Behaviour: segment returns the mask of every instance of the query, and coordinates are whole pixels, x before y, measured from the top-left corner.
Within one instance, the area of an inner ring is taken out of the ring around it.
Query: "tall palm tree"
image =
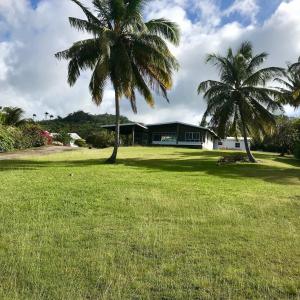
[[[45,120],[47,120],[49,113],[47,112],[45,112]]]
[[[229,48],[225,57],[215,54],[209,54],[206,61],[211,63],[218,68],[220,76],[220,81],[209,80],[201,83],[198,88],[198,93],[204,92],[204,97],[207,101],[207,109],[202,120],[204,121],[211,116],[210,125],[216,129],[218,134],[224,137],[227,131],[236,136],[240,133],[243,135],[247,154],[250,162],[257,162],[251,152],[248,140],[248,135],[256,133],[265,133],[270,126],[275,124],[275,119],[272,112],[282,109],[281,105],[275,101],[275,97],[281,93],[275,89],[266,87],[267,82],[282,73],[284,69],[273,67],[259,69],[260,65],[264,62],[269,54],[263,53],[253,56],[253,48],[251,42],[243,42],[235,54],[231,48]]]
[[[88,9],[78,0],[71,0],[79,6],[86,16],[86,20],[75,18],[69,18],[70,25],[75,28],[91,34],[91,38],[74,43],[72,47],[55,55],[59,59],[69,60],[68,81],[71,86],[75,84],[82,70],[93,70],[89,87],[93,102],[97,105],[101,104],[105,87],[108,82],[112,84],[115,94],[116,125],[114,150],[108,162],[115,163],[119,146],[120,130],[120,99],[123,97],[128,99],[134,112],[137,113],[136,100],[136,91],[140,94],[150,106],[154,106],[154,99],[151,90],[161,93],[168,101],[167,92],[172,86],[172,72],[178,68],[177,61],[168,48],[166,40],[176,45],[179,45],[179,30],[176,24],[165,19],[156,19],[145,22],[142,15],[142,10],[147,1],[143,0],[92,0],[94,11]]]
[[[22,125],[22,124],[27,121],[23,118],[24,113],[23,109],[16,107],[4,107],[2,111],[4,116],[4,120],[3,123],[8,126],[17,126]]]
[[[296,108],[300,107],[300,56],[297,62],[293,64],[289,64],[285,73],[284,79],[280,78],[279,78],[274,79],[282,86],[278,89],[282,92],[282,96],[280,98],[283,104],[288,104]]]
[[[50,118],[51,121],[54,117],[51,113]]]

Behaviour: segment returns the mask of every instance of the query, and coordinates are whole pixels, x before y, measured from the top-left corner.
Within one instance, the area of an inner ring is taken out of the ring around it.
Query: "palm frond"
[[[251,75],[246,79],[244,81],[242,85],[245,86],[255,86],[260,85],[264,86],[267,82],[273,79],[278,76],[284,75],[284,69],[282,68],[274,67],[270,67],[268,68],[260,69]]]
[[[175,45],[179,45],[180,39],[180,32],[179,28],[177,24],[168,20],[162,18],[160,19],[155,19],[150,21],[145,24],[149,32],[152,34],[160,36],[165,39],[169,41]]]
[[[99,24],[97,25],[101,26],[103,25],[96,16],[94,16],[92,12],[84,5],[78,0],[70,0],[79,6],[82,10],[86,16],[89,22],[91,22],[95,24]]]

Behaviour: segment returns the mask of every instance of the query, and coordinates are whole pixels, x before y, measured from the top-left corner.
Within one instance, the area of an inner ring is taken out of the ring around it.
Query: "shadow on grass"
[[[199,176],[199,173],[225,178],[233,179],[248,178],[254,178],[263,180],[272,183],[298,185],[300,184],[300,163],[294,159],[277,157],[273,155],[256,154],[257,159],[271,159],[274,161],[285,163],[287,167],[270,166],[263,164],[237,164],[218,166],[216,163],[219,156],[224,156],[224,152],[212,152],[208,151],[196,152],[189,152],[179,151],[174,154],[173,158],[152,158],[146,159],[142,157],[138,158],[119,159],[117,164],[133,168],[143,168],[147,172],[168,172],[189,173],[194,176]],[[91,159],[87,160],[63,161],[45,161],[23,160],[9,160],[0,162],[0,172],[15,170],[36,170],[47,167],[62,168],[97,166],[107,166],[103,160]]]

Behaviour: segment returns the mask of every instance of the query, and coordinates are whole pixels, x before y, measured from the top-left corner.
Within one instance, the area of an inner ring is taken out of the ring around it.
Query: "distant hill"
[[[72,113],[63,118],[59,117],[51,120],[41,121],[39,123],[44,129],[50,132],[58,132],[62,131],[71,132],[75,132],[79,134],[84,139],[88,136],[92,134],[100,131],[102,125],[114,124],[115,120],[115,116],[110,114],[94,115],[87,113],[83,111],[79,111]],[[121,123],[133,123],[126,117],[121,115],[120,119]]]

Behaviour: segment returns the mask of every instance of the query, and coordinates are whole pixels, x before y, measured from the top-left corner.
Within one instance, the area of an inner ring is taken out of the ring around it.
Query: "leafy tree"
[[[283,104],[289,104],[294,107],[296,108],[300,106],[300,56],[297,62],[293,64],[289,64],[285,73],[284,79],[280,78],[275,79],[282,87],[278,89],[282,92],[280,99],[281,100]]]
[[[279,146],[281,150],[280,156],[284,156],[287,152],[292,152],[296,142],[299,138],[299,133],[293,121],[294,120],[292,120],[285,116],[281,116],[276,118],[276,126],[274,131],[272,135],[272,138],[274,142],[274,144]]]
[[[178,68],[178,62],[169,50],[165,40],[177,45],[179,41],[179,31],[177,25],[165,19],[156,19],[147,22],[143,21],[142,10],[146,0],[92,0],[95,13],[87,8],[78,0],[71,0],[79,6],[86,16],[86,20],[75,18],[69,18],[71,26],[79,30],[92,34],[92,38],[87,39],[74,43],[72,47],[55,55],[59,59],[69,60],[68,81],[71,86],[75,84],[82,71],[88,69],[93,71],[89,87],[93,102],[97,105],[101,104],[106,83],[110,80],[115,92],[116,125],[114,150],[108,161],[113,164],[116,160],[120,136],[120,100],[123,96],[130,101],[133,111],[137,113],[136,100],[136,92],[137,90],[151,107],[155,104],[151,89],[161,93],[167,100],[167,91],[172,87],[172,72]]]
[[[247,154],[250,162],[257,162],[251,152],[247,137],[252,133],[265,133],[270,127],[275,125],[275,119],[272,112],[283,109],[281,105],[273,99],[281,93],[275,89],[266,87],[267,82],[277,76],[283,73],[283,69],[275,67],[259,68],[268,56],[268,53],[253,54],[253,48],[250,42],[243,42],[235,54],[231,48],[229,48],[226,56],[222,56],[215,54],[209,54],[206,61],[211,63],[218,68],[220,75],[220,81],[209,80],[201,83],[198,88],[198,93],[204,93],[204,97],[207,101],[207,109],[203,118],[203,122],[210,116],[210,126],[216,129],[219,136],[224,137],[227,130],[237,136],[240,131],[243,135]]]

